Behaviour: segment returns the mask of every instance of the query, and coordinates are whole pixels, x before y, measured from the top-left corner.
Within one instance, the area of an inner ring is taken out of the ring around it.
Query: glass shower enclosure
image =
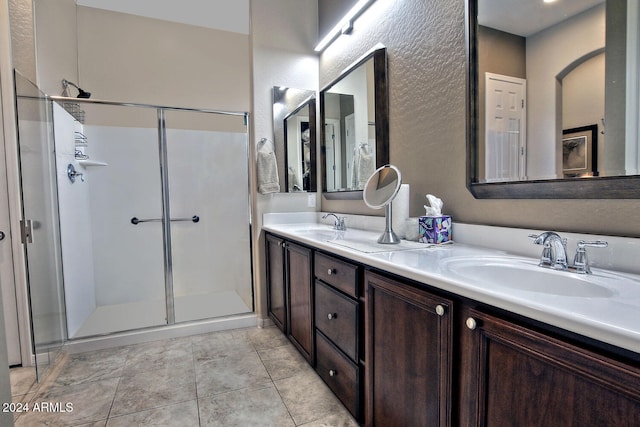
[[[250,313],[254,312],[250,230],[248,114],[45,96],[30,82],[16,74],[16,83],[25,242],[33,339],[37,365],[43,370],[65,341]]]
[[[247,122],[245,113],[229,113],[79,100],[71,102],[54,98],[53,110],[58,176],[58,193],[68,334],[70,339],[253,312],[251,260]],[[75,180],[69,178],[69,164],[74,169]]]

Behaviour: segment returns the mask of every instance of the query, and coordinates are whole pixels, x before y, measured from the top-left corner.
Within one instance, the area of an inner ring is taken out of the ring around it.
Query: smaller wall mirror
[[[281,192],[317,192],[316,173],[316,102],[315,91],[281,87],[273,87],[273,96],[274,138]]]
[[[320,92],[322,160],[321,164],[323,192],[327,198],[362,198],[361,192],[367,180],[377,168],[388,163],[389,159],[388,124],[388,93],[386,48],[376,48],[349,67],[335,80]]]

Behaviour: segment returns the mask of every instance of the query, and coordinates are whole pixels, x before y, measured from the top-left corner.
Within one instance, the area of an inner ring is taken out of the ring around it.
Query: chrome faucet
[[[586,250],[586,246],[603,248],[608,246],[607,242],[602,240],[590,241],[579,240],[577,243],[577,249],[572,265],[568,263],[566,244],[567,240],[560,237],[557,233],[548,231],[537,235],[534,234],[527,236],[533,240],[535,244],[543,245],[543,249],[539,264],[539,266],[565,271],[570,270],[574,271],[579,274],[590,274],[591,270],[588,261]]]
[[[534,244],[543,245],[543,249],[540,261],[539,266],[552,268],[558,270],[567,270],[568,266],[566,246],[566,239],[561,238],[556,232],[545,232],[538,235],[530,235],[529,237],[533,239]]]
[[[331,216],[335,217],[334,229],[337,230],[341,231],[345,231],[346,230],[345,217],[340,217],[334,213],[328,213],[323,216],[322,219],[326,219],[327,217]]]

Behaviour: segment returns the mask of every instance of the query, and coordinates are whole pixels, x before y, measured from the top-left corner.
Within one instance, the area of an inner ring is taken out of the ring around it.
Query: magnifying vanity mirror
[[[551,3],[505,0],[467,0],[469,41],[468,168],[468,187],[476,198],[640,198],[639,78],[640,60],[640,7],[636,0],[567,0]]]
[[[385,208],[385,230],[378,240],[378,243],[387,244],[395,244],[400,243],[400,240],[394,232],[392,228],[392,207],[391,203],[398,193],[402,182],[401,178],[401,174],[398,168],[392,165],[384,165],[376,170],[368,179],[364,187],[363,196],[363,200],[368,207],[375,209]]]
[[[281,87],[273,87],[273,96],[274,138],[279,178],[282,192],[317,192],[316,166],[316,104],[315,91]]]
[[[377,168],[388,163],[389,159],[388,122],[388,94],[386,48],[376,48],[349,67],[335,80],[323,89],[320,93],[321,135],[322,159],[321,163],[323,192],[327,198],[362,199],[362,190],[367,180]]]

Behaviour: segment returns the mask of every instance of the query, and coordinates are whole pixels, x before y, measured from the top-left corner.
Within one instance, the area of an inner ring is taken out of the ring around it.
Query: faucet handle
[[[587,256],[586,249],[587,246],[591,247],[604,248],[608,246],[608,242],[602,240],[590,241],[579,240],[577,243],[577,247],[576,254],[574,258],[574,266],[576,269],[576,273],[583,274],[590,274],[591,272]]]
[[[583,249],[588,246],[589,247],[594,247],[603,248],[608,247],[608,242],[602,240],[590,241],[579,240],[577,243],[578,249]]]

